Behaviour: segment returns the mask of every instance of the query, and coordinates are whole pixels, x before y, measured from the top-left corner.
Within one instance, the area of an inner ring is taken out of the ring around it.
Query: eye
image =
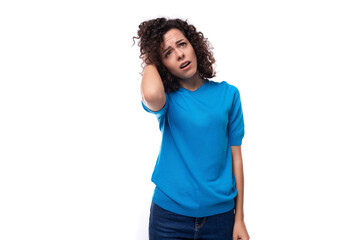
[[[171,51],[168,51],[165,55],[165,57],[168,57],[170,55]]]
[[[183,46],[187,45],[186,44],[186,42],[182,42],[178,45]]]

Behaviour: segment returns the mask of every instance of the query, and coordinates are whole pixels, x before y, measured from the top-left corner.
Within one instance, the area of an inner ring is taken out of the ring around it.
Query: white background
[[[147,239],[148,217],[154,185],[150,180],[159,150],[161,137],[156,118],[142,109],[140,96],[141,70],[138,46],[131,41],[142,21],[161,16],[186,19],[204,33],[214,47],[217,75],[214,81],[226,81],[240,89],[246,132],[242,147],[243,151],[245,178],[245,220],[251,239],[299,240],[304,239],[360,239],[359,152],[360,118],[359,114],[360,46],[360,10],[358,1],[327,1],[323,0],[279,1],[198,1],[83,1],[0,1],[0,239],[75,240],[88,239]]]

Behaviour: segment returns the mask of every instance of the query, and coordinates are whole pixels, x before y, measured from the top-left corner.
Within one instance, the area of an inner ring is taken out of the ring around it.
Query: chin
[[[193,78],[196,74],[198,72],[193,72],[195,73],[189,73],[185,75],[178,76],[179,79],[181,80],[185,80]]]

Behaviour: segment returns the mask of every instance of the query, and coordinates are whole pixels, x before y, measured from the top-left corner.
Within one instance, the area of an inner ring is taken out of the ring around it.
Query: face
[[[163,42],[160,49],[160,52],[163,65],[167,68],[170,73],[180,79],[185,80],[192,78],[197,74],[197,61],[195,53],[193,47],[187,39],[180,30],[176,29],[172,29],[164,34],[163,38]]]

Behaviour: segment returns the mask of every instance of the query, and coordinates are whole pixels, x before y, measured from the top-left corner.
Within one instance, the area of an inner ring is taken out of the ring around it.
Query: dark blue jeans
[[[152,202],[150,211],[149,226],[149,240],[165,240],[169,239],[174,240],[186,239],[211,240],[232,240],[233,227],[235,214],[233,210],[220,214],[198,218],[185,216],[173,213],[162,208]]]

